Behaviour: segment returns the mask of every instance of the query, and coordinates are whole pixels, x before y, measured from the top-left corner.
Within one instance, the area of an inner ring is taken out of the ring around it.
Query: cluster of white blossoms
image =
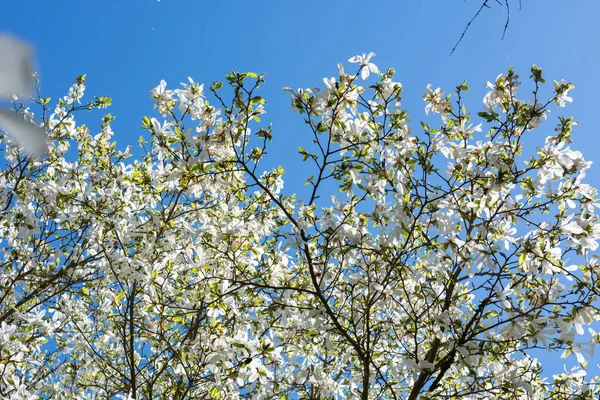
[[[463,82],[453,95],[428,86],[424,96],[427,121],[413,127],[401,101],[403,88],[392,69],[379,70],[371,54],[352,57],[353,74],[339,64],[337,77],[325,78],[323,88],[290,90],[293,109],[303,117],[313,145],[298,152],[307,165],[307,196],[284,191],[284,167],[263,170],[261,162],[277,132],[265,119],[266,102],[258,93],[265,75],[233,72],[208,88],[190,79],[174,90],[163,81],[151,92],[157,114],[143,118],[142,154],[138,158],[114,144],[110,113],[102,116],[99,128],[75,123],[77,112],[110,106],[109,97],[85,101],[85,76],[78,77],[68,94],[52,106],[44,98],[39,101],[41,121],[51,140],[47,157],[29,162],[9,144],[0,184],[0,397],[15,399],[51,398],[192,399],[302,398],[419,399],[553,399],[592,398],[600,393],[599,381],[588,368],[600,341],[597,293],[600,289],[598,192],[582,181],[591,164],[569,146],[574,120],[563,117],[545,140],[543,121],[550,107],[570,103],[571,83],[555,82],[553,98],[541,103],[537,90],[543,83],[541,68],[532,68],[535,101],[518,98],[520,81],[512,70],[490,83],[479,118],[470,114],[462,102],[469,87]],[[544,360],[566,361],[577,366],[554,372],[536,358],[538,348],[550,351]],[[522,156],[524,140],[536,144],[537,153]]]

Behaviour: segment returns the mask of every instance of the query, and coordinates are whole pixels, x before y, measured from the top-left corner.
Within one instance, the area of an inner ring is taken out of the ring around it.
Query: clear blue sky
[[[501,41],[505,18],[504,10],[493,1],[475,22],[454,54],[448,55],[465,26],[480,4],[481,0],[369,0],[236,1],[200,0],[52,1],[35,0],[31,1],[1,1],[0,12],[3,18],[0,30],[22,36],[36,48],[44,96],[63,96],[76,76],[87,72],[87,97],[107,95],[115,99],[110,112],[117,117],[113,124],[117,146],[135,145],[142,132],[140,122],[144,115],[154,116],[149,91],[164,78],[172,89],[189,76],[208,85],[215,80],[222,80],[230,69],[268,73],[262,94],[267,100],[268,115],[262,120],[273,122],[274,136],[269,162],[280,163],[286,168],[286,192],[302,189],[306,176],[289,157],[308,135],[300,116],[292,112],[288,94],[281,90],[282,86],[308,87],[322,84],[322,77],[336,76],[336,65],[359,53],[377,52],[375,62],[381,69],[395,67],[398,79],[404,84],[404,104],[411,114],[415,130],[424,114],[421,96],[428,82],[450,91],[465,78],[473,90],[465,102],[473,113],[480,110],[485,83],[512,65],[526,82],[532,63],[542,66],[550,87],[552,79],[572,81],[577,88],[572,92],[574,103],[561,111],[581,122],[574,134],[574,148],[582,151],[588,160],[597,161],[588,175],[588,183],[600,188],[600,136],[595,119],[598,115],[600,47],[600,0],[524,0],[522,10],[512,0],[511,22],[505,38]],[[553,130],[558,113],[554,111],[535,134],[540,135],[539,144]],[[100,114],[85,122],[93,129],[99,130]]]

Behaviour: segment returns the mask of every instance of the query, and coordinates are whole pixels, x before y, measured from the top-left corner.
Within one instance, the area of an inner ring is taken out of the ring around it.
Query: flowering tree
[[[541,100],[542,69],[532,67],[533,100],[518,98],[519,78],[512,70],[491,82],[477,126],[462,101],[468,88],[463,81],[451,96],[429,86],[424,96],[426,114],[438,114],[442,121],[437,129],[424,122],[411,132],[408,114],[401,107],[402,84],[395,82],[392,68],[381,74],[369,54],[350,59],[356,66],[350,75],[340,64],[338,77],[324,80],[325,87],[292,91],[292,108],[303,116],[314,146],[298,151],[308,165],[307,198],[282,193],[284,168],[263,171],[259,165],[275,132],[263,120],[265,100],[257,94],[265,76],[233,72],[207,88],[191,80],[178,89],[168,89],[164,81],[151,91],[159,115],[142,119],[150,141],[140,140],[144,155],[134,161],[129,148],[121,152],[112,141],[111,114],[105,115],[97,134],[74,120],[78,111],[109,107],[111,100],[102,96],[82,105],[86,76],[80,76],[63,99],[51,107],[51,98],[35,99],[51,144],[45,158],[28,157],[4,136],[0,232],[0,396],[5,398],[214,399],[268,398],[455,399],[587,399],[599,393],[598,377],[586,376],[586,361],[600,340],[593,327],[599,318],[596,296],[600,288],[596,251],[600,234],[595,189],[582,182],[590,163],[569,147],[574,120],[561,116],[553,133],[544,140],[538,130],[551,106],[564,107],[572,84],[556,81],[550,100]],[[576,367],[551,377],[534,355],[538,348],[550,351],[546,358],[573,356]],[[28,119],[34,118],[30,109],[15,102],[16,111]],[[539,146],[529,155],[526,142]]]

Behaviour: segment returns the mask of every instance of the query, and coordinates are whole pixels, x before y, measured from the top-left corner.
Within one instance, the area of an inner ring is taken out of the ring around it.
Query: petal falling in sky
[[[8,133],[23,146],[26,151],[35,155],[43,155],[47,149],[46,133],[42,129],[33,123],[24,119],[16,113],[0,108],[0,127]]]
[[[26,43],[9,35],[3,34],[0,38],[0,96],[26,96],[31,93],[32,59],[32,52]],[[30,154],[41,155],[47,150],[46,133],[40,128],[12,112],[0,108],[0,127],[17,140]]]
[[[10,95],[25,96],[29,95],[31,91],[32,61],[32,53],[28,45],[24,42],[9,35],[4,34],[0,36],[0,96],[8,96]]]

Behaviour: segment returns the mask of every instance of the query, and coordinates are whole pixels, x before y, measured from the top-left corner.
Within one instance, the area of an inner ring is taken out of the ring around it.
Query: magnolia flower
[[[376,54],[372,52],[367,55],[362,53],[362,56],[357,55],[347,60],[352,63],[360,63],[364,67],[361,71],[361,77],[364,81],[369,77],[370,73],[379,74],[380,72],[378,68],[375,64],[371,63],[370,60]]]
[[[0,96],[9,96],[14,95],[21,96],[25,96],[30,93],[31,85],[31,70],[32,58],[30,49],[26,44],[8,35],[0,35]],[[47,151],[46,136],[44,131],[34,124],[25,120],[20,116],[7,110],[0,109],[0,126],[18,142],[29,152],[33,154],[40,155]]]
[[[443,98],[444,92],[439,87],[432,91],[432,85],[428,83],[427,87],[427,91],[423,95],[423,100],[428,103],[425,107],[425,112],[427,116],[430,111],[438,114],[442,113],[449,108],[450,104],[448,100]]]
[[[574,85],[566,82],[562,79],[559,83],[554,79],[554,87],[556,94],[556,102],[557,106],[561,107],[565,107],[566,102],[573,102],[572,98],[568,96],[569,91],[574,88]]]

